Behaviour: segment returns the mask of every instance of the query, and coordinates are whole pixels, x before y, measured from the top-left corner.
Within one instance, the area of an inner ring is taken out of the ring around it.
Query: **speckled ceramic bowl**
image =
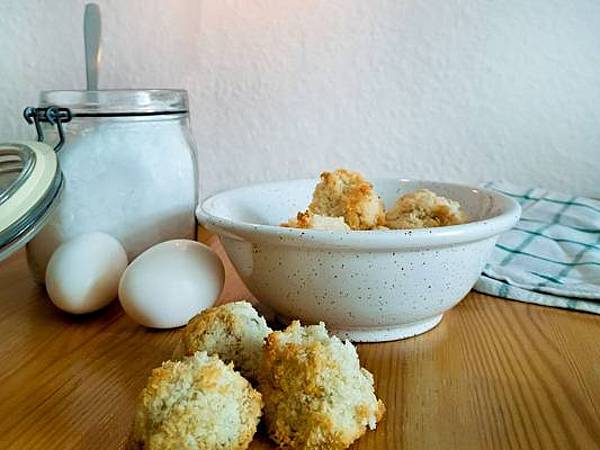
[[[463,185],[390,179],[374,180],[375,187],[388,207],[403,193],[425,187],[439,194],[459,201],[472,221],[463,225],[413,230],[375,231],[327,231],[292,229],[277,226],[308,206],[316,180],[297,180],[255,185],[219,193],[205,200],[198,211],[198,218],[204,226],[220,235],[226,251],[247,285],[260,301],[275,311],[283,321],[298,319],[305,323],[324,321],[330,330],[340,336],[359,342],[396,340],[420,334],[436,326],[442,318],[442,314],[460,301],[475,283],[500,233],[512,227],[520,216],[520,206],[513,200],[498,193]]]

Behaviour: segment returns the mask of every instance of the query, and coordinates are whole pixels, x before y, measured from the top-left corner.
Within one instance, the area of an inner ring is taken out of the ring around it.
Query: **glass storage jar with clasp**
[[[196,154],[189,123],[188,98],[184,90],[104,90],[100,91],[42,91],[39,108],[30,108],[29,121],[35,123],[38,129],[39,138],[57,149],[58,161],[64,180],[62,196],[44,225],[27,244],[28,262],[36,280],[43,281],[46,266],[54,250],[62,243],[82,233],[96,231],[108,233],[120,241],[126,250],[130,260],[149,247],[161,241],[178,238],[195,239],[196,231],[195,210],[198,195]],[[61,121],[57,124],[44,119],[44,113],[50,106],[65,112]]]

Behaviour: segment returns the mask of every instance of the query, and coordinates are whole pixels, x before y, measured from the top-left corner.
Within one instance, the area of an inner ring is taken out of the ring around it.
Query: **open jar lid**
[[[0,143],[0,260],[4,259],[30,241],[41,229],[46,223],[51,213],[57,204],[63,188],[63,178],[55,151],[49,146],[41,142],[17,142],[13,143]]]

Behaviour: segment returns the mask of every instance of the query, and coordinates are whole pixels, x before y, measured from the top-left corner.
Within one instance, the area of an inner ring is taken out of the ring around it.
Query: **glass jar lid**
[[[57,205],[63,186],[63,178],[55,151],[46,144],[39,142],[0,143],[0,261],[28,243],[46,223],[51,213]]]
[[[98,117],[176,114],[184,114],[188,112],[188,99],[186,90],[168,89],[148,89],[144,90],[120,89],[121,90],[73,91],[64,90],[42,91],[40,95],[41,108],[55,105],[69,109],[74,117]]]

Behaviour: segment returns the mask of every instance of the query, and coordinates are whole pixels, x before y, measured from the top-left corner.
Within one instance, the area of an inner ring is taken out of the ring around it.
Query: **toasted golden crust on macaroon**
[[[140,395],[135,417],[132,436],[132,447],[150,450],[185,449],[213,449],[242,450],[248,447],[254,436],[261,414],[262,401],[261,394],[254,390],[248,381],[215,356],[209,356],[204,352],[199,352],[180,361],[167,361],[153,371]]]
[[[264,351],[264,369],[261,373],[259,386],[265,403],[265,418],[270,437],[282,447],[298,449],[346,449],[368,429],[374,429],[384,413],[386,407],[375,397],[372,374],[361,368],[355,348],[350,342],[343,343],[336,337],[329,337],[323,324],[303,327],[295,320],[285,331],[271,333],[267,338]]]
[[[343,216],[346,223],[352,230],[366,230],[373,229],[380,225],[384,225],[385,217],[383,202],[374,190],[372,185],[359,172],[352,172],[345,169],[338,169],[333,172],[322,172],[321,179],[314,191],[312,201],[309,206],[309,211],[322,216],[337,217]]]
[[[438,195],[426,189],[421,189],[404,195],[399,198],[391,209],[387,211],[385,225],[391,229],[408,229],[454,225],[461,224],[466,221],[466,214],[462,211],[458,202],[446,198]]]
[[[249,302],[239,301],[207,309],[194,317],[189,321],[183,333],[181,344],[184,355],[191,355],[198,351],[205,351],[210,355],[218,355],[224,362],[233,362],[235,369],[240,371],[242,375],[252,381],[256,379],[262,359],[262,349],[265,337],[272,331],[268,326],[264,318],[259,315]]]

